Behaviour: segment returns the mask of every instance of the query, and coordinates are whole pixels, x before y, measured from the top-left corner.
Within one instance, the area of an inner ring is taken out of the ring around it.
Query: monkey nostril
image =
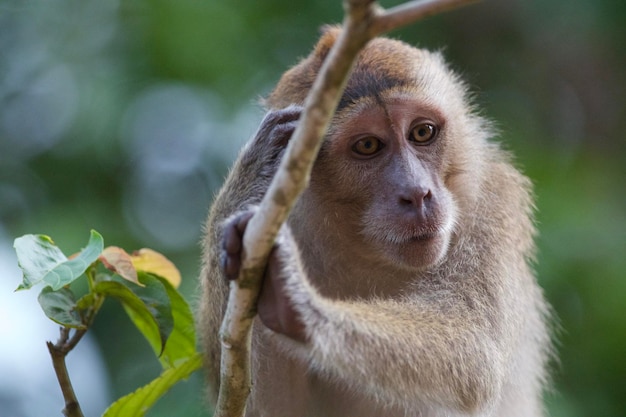
[[[417,208],[421,208],[424,204],[424,202],[432,199],[432,194],[430,189],[415,189],[410,192],[403,194],[399,196],[399,201],[401,206],[408,206]]]

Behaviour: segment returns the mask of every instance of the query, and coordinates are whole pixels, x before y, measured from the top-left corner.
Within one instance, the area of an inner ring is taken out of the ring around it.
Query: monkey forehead
[[[440,53],[414,48],[401,42],[387,39],[376,39],[371,47],[376,53],[366,53],[357,62],[338,105],[338,111],[351,107],[362,101],[367,105],[372,105],[372,100],[380,104],[388,102],[394,98],[411,98],[431,108],[449,108],[465,105],[467,92],[464,84],[460,79],[448,66]]]

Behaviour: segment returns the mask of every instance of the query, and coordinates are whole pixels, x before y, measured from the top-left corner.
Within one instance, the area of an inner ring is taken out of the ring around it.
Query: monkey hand
[[[300,106],[293,105],[279,110],[272,110],[267,113],[261,123],[253,139],[245,150],[241,163],[246,167],[252,171],[251,175],[266,177],[271,178],[274,174],[279,160],[296,126],[302,110]]]
[[[275,244],[269,256],[267,265],[263,278],[263,282],[257,305],[259,317],[265,326],[278,333],[300,342],[307,342],[304,322],[300,313],[297,309],[289,289],[288,281],[294,281],[288,279],[290,273],[298,274],[297,270],[291,271],[293,265],[298,265],[298,260],[291,257],[297,256],[297,248],[288,226],[284,225],[280,231]],[[237,279],[241,267],[243,246],[243,236],[250,220],[256,211],[256,208],[237,213],[225,221],[223,225],[223,236],[221,257],[221,266],[225,276],[229,280]]]

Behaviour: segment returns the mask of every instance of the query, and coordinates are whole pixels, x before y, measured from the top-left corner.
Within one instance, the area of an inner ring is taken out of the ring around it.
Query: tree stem
[[[54,368],[65,402],[65,407],[62,412],[67,417],[84,417],[78,401],[75,394],[66,366],[65,358],[69,352],[80,340],[85,333],[85,330],[77,330],[71,339],[69,339],[69,328],[61,328],[60,333],[60,337],[56,344],[48,341],[47,346],[51,356]]]

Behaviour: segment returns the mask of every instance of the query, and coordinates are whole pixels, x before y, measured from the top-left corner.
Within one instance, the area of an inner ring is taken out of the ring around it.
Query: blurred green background
[[[342,20],[340,0],[297,2],[285,0],[0,0],[0,243],[8,248],[15,237],[28,233],[47,233],[69,254],[86,244],[91,227],[102,233],[106,244],[132,249],[149,246],[166,254],[180,267],[184,277],[183,292],[195,303],[201,226],[212,197],[241,145],[254,131],[263,114],[256,100],[268,92],[283,71],[310,51],[321,24]],[[538,275],[560,321],[559,346],[560,363],[554,367],[554,391],[546,397],[550,414],[555,417],[626,416],[626,52],[626,2],[619,0],[490,0],[395,31],[392,35],[430,49],[443,49],[453,67],[469,81],[484,112],[502,130],[501,141],[516,153],[518,162],[536,185],[539,235]],[[119,397],[155,377],[160,369],[147,344],[112,301],[97,320],[94,335],[106,368],[102,396],[108,400]],[[169,394],[149,415],[208,416],[201,405],[202,377],[198,374]],[[23,297],[12,292],[21,279],[5,250],[1,291],[8,297]],[[17,336],[3,337],[1,344],[13,344],[23,337],[45,355],[44,337],[28,328]],[[3,413],[3,402],[15,397],[0,385],[0,416],[28,416],[26,412]],[[11,313],[0,309],[3,330],[12,322]],[[60,415],[61,395],[46,415]],[[402,2],[382,1],[388,7]]]

